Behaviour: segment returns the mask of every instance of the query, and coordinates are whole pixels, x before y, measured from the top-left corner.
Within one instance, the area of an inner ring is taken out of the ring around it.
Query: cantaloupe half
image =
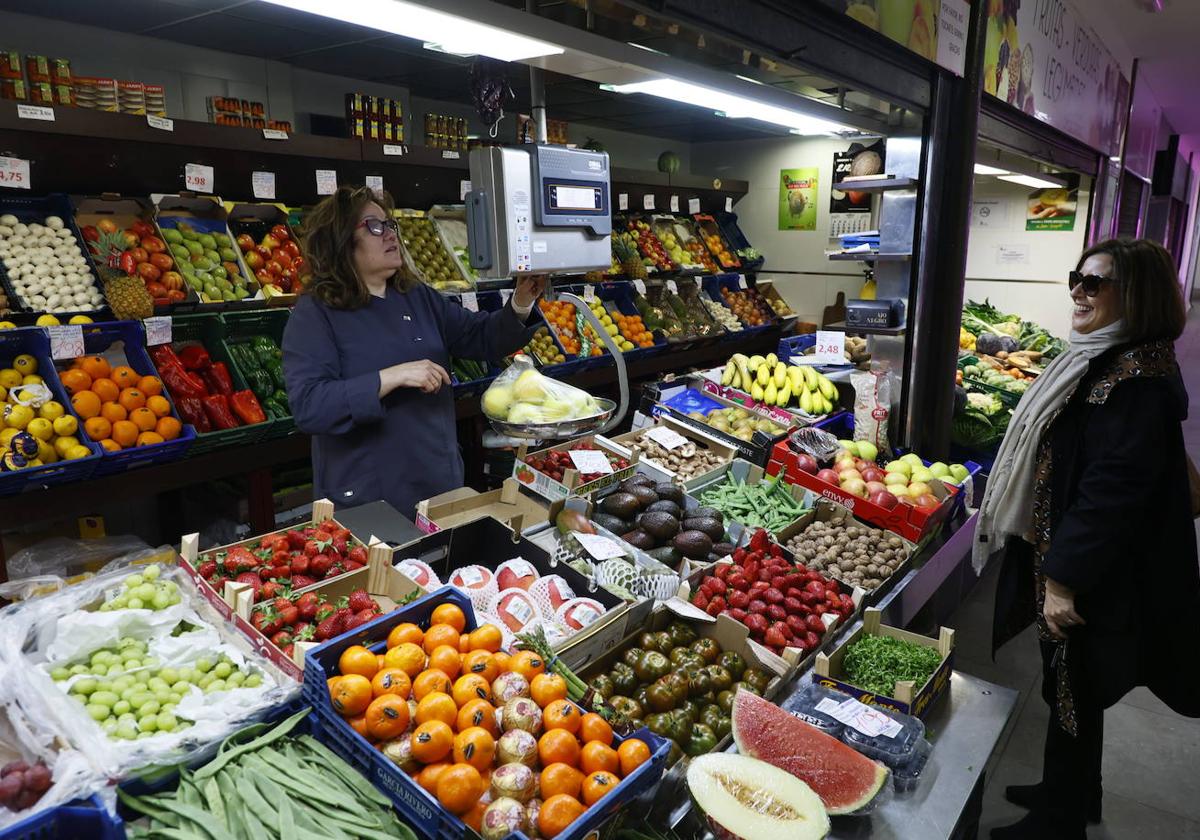
[[[705,816],[709,827],[717,837],[727,840],[819,840],[829,834],[830,822],[820,798],[804,783],[790,774],[759,760],[740,755],[717,753],[692,758],[687,773],[688,786],[695,803]]]

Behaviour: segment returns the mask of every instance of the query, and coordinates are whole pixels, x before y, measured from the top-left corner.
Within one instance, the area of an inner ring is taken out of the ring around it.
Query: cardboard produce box
[[[501,488],[485,493],[480,493],[470,488],[459,488],[419,502],[417,506],[416,526],[424,533],[431,534],[444,529],[451,528],[485,517],[492,517],[506,524],[514,531],[524,533],[527,529],[539,526],[547,521],[547,505],[522,493],[519,484],[514,478],[505,479]]]
[[[852,634],[843,640],[828,656],[823,653],[818,654],[814,668],[814,680],[821,684],[850,695],[862,702],[923,718],[933,706],[934,702],[948,690],[953,669],[954,630],[944,627],[940,627],[938,639],[934,639],[881,624],[881,611],[870,607],[864,614],[863,624]],[[843,663],[847,648],[865,635],[887,636],[937,650],[943,660],[924,685],[919,686],[910,681],[897,682],[892,696],[877,695],[863,690],[846,680]]]
[[[165,240],[163,230],[174,228],[181,222],[186,222],[202,233],[221,233],[229,238],[230,247],[236,258],[232,263],[236,265],[242,277],[246,279],[246,288],[249,293],[245,300],[262,299],[262,293],[256,275],[245,262],[228,223],[228,214],[219,197],[184,192],[179,194],[152,194],[151,199],[155,206],[155,220],[159,235]],[[214,306],[225,301],[208,301]],[[204,303],[204,296],[199,300]]]
[[[722,484],[731,478],[751,486],[759,484],[770,477],[762,467],[737,459],[721,469],[709,475],[705,482],[689,491],[689,496],[695,499],[698,505],[705,504],[699,499],[706,491]],[[783,480],[788,482],[791,498],[803,507],[810,509],[815,500],[812,494],[799,484],[791,481],[790,476],[785,476]],[[731,524],[736,523],[746,530],[753,531],[759,526],[745,524],[733,515],[725,514],[727,530]],[[781,533],[791,527],[804,514],[802,514],[776,533]]]
[[[634,453],[631,447],[649,435],[652,440],[674,454],[686,449],[689,443],[698,451],[707,452],[717,460],[712,468],[681,481],[676,473],[672,470],[669,460],[639,452],[639,463],[643,466],[655,466],[663,480],[681,485],[686,492],[706,483],[711,475],[738,457],[738,450],[720,439],[714,433],[704,432],[673,417],[668,416],[659,418],[655,426],[632,431],[610,439],[632,458]]]
[[[533,468],[525,462],[527,458],[544,458],[550,451],[564,451],[582,442],[593,443],[599,450],[624,459],[626,454],[617,450],[608,439],[598,435],[590,435],[575,440],[568,444],[560,444],[529,453],[527,444],[522,443],[518,449],[513,463],[513,477],[535,493],[553,502],[571,496],[586,496],[597,490],[613,485],[634,474],[637,468],[637,457],[630,458],[628,467],[616,469],[589,482],[581,483],[579,471],[572,469],[566,470],[561,481]]]

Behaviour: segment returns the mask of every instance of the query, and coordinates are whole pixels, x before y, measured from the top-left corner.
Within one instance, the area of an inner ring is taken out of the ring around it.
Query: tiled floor
[[[1200,836],[1200,721],[1176,715],[1144,688],[1139,688],[1106,713],[1105,728],[1103,824],[1088,827],[1090,840],[1197,840]],[[988,651],[996,568],[990,569],[949,624],[957,628],[956,668],[1022,691],[1017,712],[1000,748],[985,790],[980,838],[986,838],[990,829],[1017,821],[1026,812],[1002,798],[1006,785],[1034,783],[1041,779],[1041,755],[1048,710],[1040,695],[1040,662],[1032,630],[1002,648],[993,664]],[[1192,401],[1192,412],[1184,428],[1187,448],[1195,460],[1200,454],[1200,301],[1191,310],[1188,329],[1176,349]]]

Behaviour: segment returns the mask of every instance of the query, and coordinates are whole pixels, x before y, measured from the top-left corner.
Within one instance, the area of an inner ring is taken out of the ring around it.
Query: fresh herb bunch
[[[941,661],[941,656],[938,650],[891,637],[870,635],[862,637],[848,648],[843,665],[849,680],[856,686],[872,693],[892,696],[896,682],[910,680],[921,687],[937,669]]]

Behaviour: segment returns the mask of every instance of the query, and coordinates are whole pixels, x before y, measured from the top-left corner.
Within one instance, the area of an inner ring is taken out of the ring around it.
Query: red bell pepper
[[[210,393],[218,393],[228,396],[233,395],[233,387],[230,373],[225,363],[221,362],[214,362],[208,367],[200,370],[200,374],[207,386]]]
[[[247,389],[233,393],[228,402],[236,415],[247,425],[266,421],[265,414],[252,390]]]
[[[189,371],[199,371],[207,369],[211,364],[210,356],[207,350],[201,345],[196,344],[182,348],[179,353],[179,359],[181,360],[183,367]]]
[[[212,425],[214,430],[224,430],[238,427],[240,423],[230,410],[229,401],[225,395],[217,394],[203,397],[202,402],[204,411]]]
[[[193,425],[198,433],[208,432],[212,430],[212,425],[205,413],[201,398],[193,396],[175,396],[175,405],[181,418],[185,423]]]
[[[160,376],[169,392],[175,399],[188,397],[199,398],[208,395],[208,390],[204,382],[198,376],[187,371],[172,350],[165,345],[160,345],[152,349],[151,353]]]

